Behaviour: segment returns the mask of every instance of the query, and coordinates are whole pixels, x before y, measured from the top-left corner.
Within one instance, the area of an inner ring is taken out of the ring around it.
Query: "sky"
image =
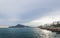
[[[37,26],[49,23],[52,23],[54,21],[60,21],[60,0],[0,0],[0,25],[6,25],[4,26],[8,25],[6,26],[12,26],[18,24],[22,24],[30,26]]]

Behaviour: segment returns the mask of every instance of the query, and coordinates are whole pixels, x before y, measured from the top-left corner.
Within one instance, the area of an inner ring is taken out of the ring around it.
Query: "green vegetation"
[[[56,21],[58,22],[54,22],[51,24],[47,24],[38,26],[38,28],[51,28],[56,27],[60,27],[60,21]]]
[[[60,27],[60,21],[56,22],[52,22],[54,23],[50,26],[56,27]]]

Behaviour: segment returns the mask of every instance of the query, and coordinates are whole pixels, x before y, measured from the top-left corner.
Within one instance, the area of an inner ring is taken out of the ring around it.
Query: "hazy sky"
[[[0,0],[0,24],[3,25],[10,25],[23,24],[27,25],[31,26],[29,25],[33,26],[37,26],[42,24],[51,23],[54,21],[59,21],[60,19],[60,0]]]

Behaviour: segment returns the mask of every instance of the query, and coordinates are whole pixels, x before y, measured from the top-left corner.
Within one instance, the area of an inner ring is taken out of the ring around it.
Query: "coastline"
[[[59,28],[57,27],[55,28],[39,28],[41,29],[50,30],[48,31],[57,32],[55,33],[60,34],[60,26]]]

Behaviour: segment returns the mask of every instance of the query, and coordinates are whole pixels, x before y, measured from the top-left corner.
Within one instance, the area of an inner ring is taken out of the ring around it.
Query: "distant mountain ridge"
[[[28,27],[30,26],[20,25],[22,24],[18,24],[15,26],[11,26],[8,28],[22,28],[20,27],[24,28],[22,27]]]

